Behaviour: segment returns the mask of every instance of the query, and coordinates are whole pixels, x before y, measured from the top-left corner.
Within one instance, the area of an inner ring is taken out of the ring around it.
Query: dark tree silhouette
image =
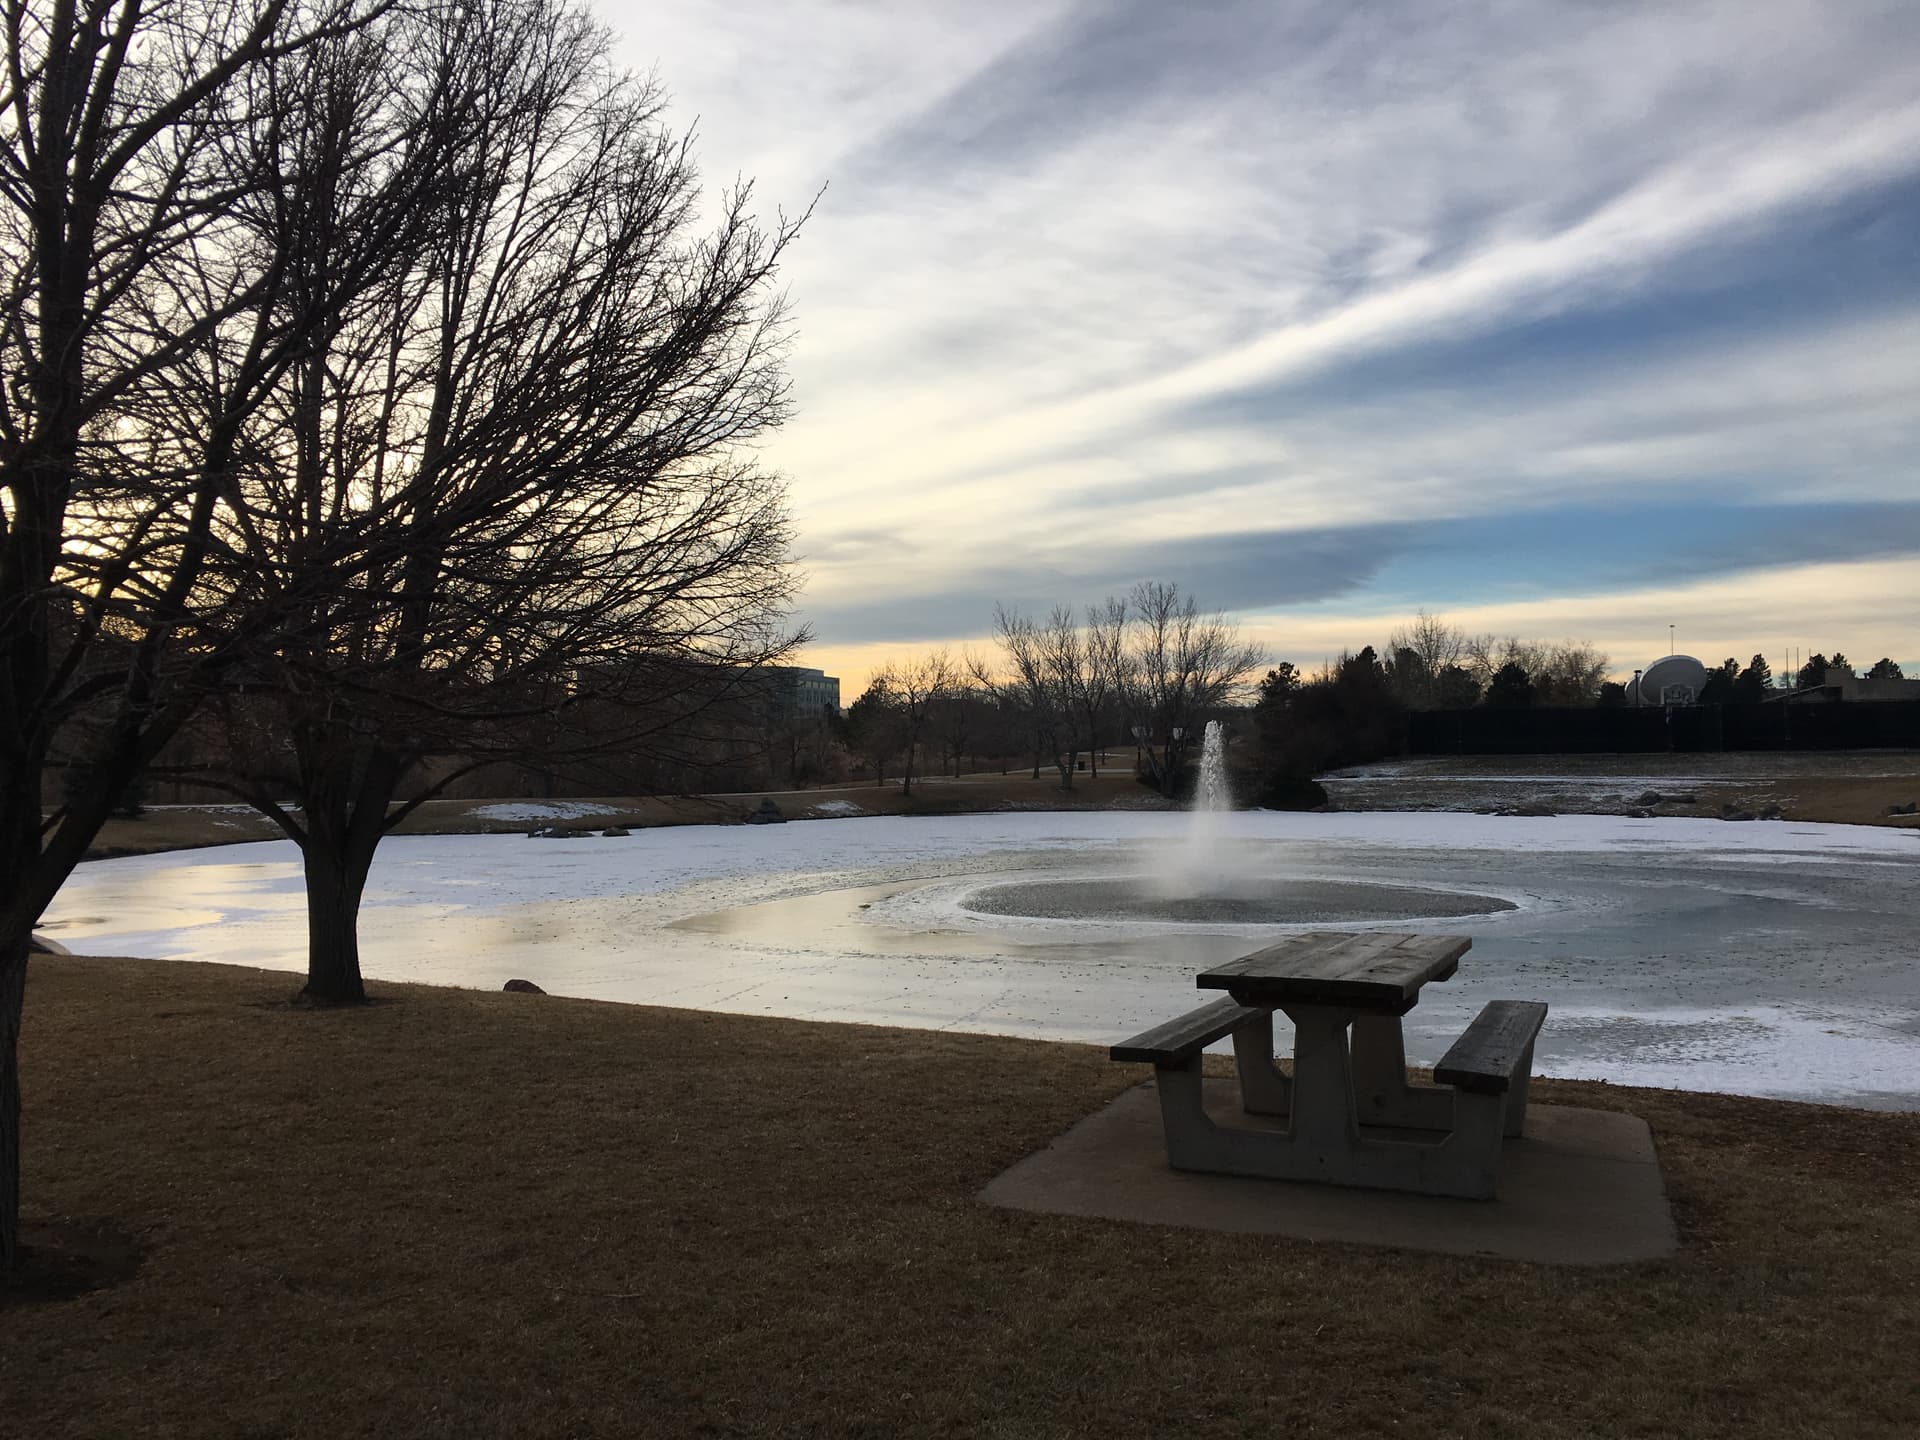
[[[1494,672],[1486,691],[1484,703],[1487,707],[1497,709],[1530,708],[1534,702],[1534,687],[1527,671],[1516,662],[1509,661]]]
[[[1736,659],[1729,657],[1719,666],[1709,670],[1698,698],[1701,705],[1730,703],[1735,699],[1735,682],[1741,668]]]
[[[306,111],[341,115],[343,162],[280,197],[309,239],[258,316],[332,283],[340,238],[358,230],[355,158],[389,148],[388,134],[443,135],[445,185],[410,264],[340,308],[243,431],[218,577],[250,608],[297,616],[248,675],[280,747],[229,747],[248,766],[228,782],[281,826],[303,852],[309,918],[308,996],[339,1003],[364,999],[357,943],[359,901],[381,837],[467,769],[505,758],[575,759],[592,751],[667,748],[682,761],[759,697],[748,677],[793,647],[780,619],[792,590],[782,486],[756,470],[743,448],[787,411],[773,270],[795,227],[764,233],[749,220],[745,190],[727,196],[712,228],[695,228],[698,193],[685,144],[661,125],[659,93],[616,72],[607,35],[567,0],[498,0],[422,13],[368,76],[353,70]],[[316,583],[311,556],[344,558],[353,584]],[[458,97],[458,112],[416,106],[415,95]]]
[[[1805,689],[1816,687],[1825,683],[1826,674],[1830,663],[1824,654],[1816,652],[1798,670],[1795,677],[1796,688]]]
[[[1750,704],[1760,703],[1766,699],[1772,684],[1771,669],[1763,655],[1756,654],[1733,682],[1733,699],[1735,703]]]
[[[872,763],[876,785],[884,784],[886,761],[900,751],[902,743],[902,726],[889,675],[883,671],[873,677],[868,686],[848,707],[842,726],[844,741],[850,751]]]
[[[1456,664],[1449,664],[1435,677],[1434,700],[1436,708],[1449,710],[1468,709],[1479,703],[1482,689],[1473,674],[1466,667]]]
[[[369,27],[402,23],[369,0],[162,0],[122,5],[9,5],[0,109],[0,254],[8,320],[0,336],[0,748],[0,1265],[18,1259],[19,1095],[17,1047],[31,928],[127,786],[227,674],[283,627],[285,616],[250,607],[208,575],[223,543],[218,524],[248,421],[331,314],[417,242],[442,174],[421,137],[402,136],[364,173],[355,233],[343,237],[328,283],[262,311],[261,297],[283,291],[293,254],[305,243],[298,217],[276,209],[277,186],[331,162],[323,147],[289,153],[273,137],[306,124],[299,76],[312,56],[378,44]],[[51,816],[43,812],[43,777],[50,762],[67,766],[74,781]],[[177,378],[194,368],[202,381],[184,397]],[[328,583],[350,583],[350,571],[333,569]]]
[[[930,732],[936,713],[956,691],[962,678],[945,650],[884,667],[875,677],[870,689],[877,688],[886,698],[898,751],[903,757],[903,794],[911,796],[916,755]]]
[[[1170,795],[1178,787],[1180,747],[1208,710],[1222,704],[1260,665],[1265,655],[1258,644],[1241,640],[1237,629],[1221,612],[1202,613],[1196,599],[1171,582],[1145,581],[1135,586],[1129,597],[1131,613],[1122,699],[1130,728],[1137,725],[1144,734],[1143,750],[1157,786]]]

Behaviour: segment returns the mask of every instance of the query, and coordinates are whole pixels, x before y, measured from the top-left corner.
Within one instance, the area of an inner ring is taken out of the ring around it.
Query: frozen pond
[[[401,837],[383,844],[362,915],[363,959],[368,977],[495,988],[517,974],[559,994],[715,1010],[1109,1042],[1199,1003],[1193,972],[1295,928],[1382,928],[1468,934],[1475,942],[1454,981],[1429,987],[1406,1021],[1410,1057],[1430,1064],[1486,998],[1543,998],[1553,1006],[1537,1055],[1544,1074],[1920,1110],[1920,834],[1883,828],[1611,817],[1507,818],[1457,814],[1253,812],[1218,818],[1217,854],[1234,858],[1244,883],[1225,904],[1154,911],[1138,895],[1176,892],[1188,817],[1162,813],[1049,813],[654,829],[623,838]],[[297,852],[277,842],[89,863],[72,877],[41,929],[74,950],[303,969],[304,921]]]

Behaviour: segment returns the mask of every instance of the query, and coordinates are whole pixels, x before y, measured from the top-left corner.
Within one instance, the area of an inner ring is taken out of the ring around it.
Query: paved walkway
[[[1168,1168],[1158,1106],[1150,1082],[1131,1089],[1053,1142],[996,1177],[981,1194],[987,1204],[1031,1211],[1568,1265],[1607,1265],[1649,1260],[1676,1253],[1679,1246],[1649,1128],[1636,1117],[1615,1112],[1560,1106],[1530,1106],[1525,1136],[1507,1142],[1499,1176],[1499,1197],[1491,1201],[1461,1200],[1291,1182],[1181,1173]],[[1208,1080],[1208,1107],[1224,1125],[1276,1124],[1239,1113],[1235,1081]]]

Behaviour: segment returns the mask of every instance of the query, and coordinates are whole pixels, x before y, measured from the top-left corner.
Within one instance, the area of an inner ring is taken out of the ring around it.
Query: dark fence
[[[1622,753],[1765,750],[1837,750],[1875,748],[1920,748],[1920,701],[1885,701],[1673,707],[1486,709],[1416,712],[1409,717],[1409,751],[1413,754],[1507,754]]]

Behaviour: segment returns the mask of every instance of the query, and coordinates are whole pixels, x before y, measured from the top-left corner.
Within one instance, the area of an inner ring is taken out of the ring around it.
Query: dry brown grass
[[[911,796],[903,795],[896,779],[883,786],[868,782],[828,788],[710,796],[595,798],[611,813],[558,823],[588,827],[732,823],[756,809],[763,794],[771,795],[789,817],[805,819],[815,805],[849,802],[866,815],[940,815],[1017,810],[1162,809],[1170,804],[1134,778],[1131,751],[1116,751],[1100,775],[1078,774],[1072,791],[1061,791],[1053,769],[1035,779],[1029,771],[920,777]],[[1887,808],[1920,800],[1920,754],[1888,760],[1895,773],[1873,777],[1782,777],[1746,786],[1718,786],[1699,806],[1663,806],[1662,814],[1716,817],[1723,802],[1757,812],[1774,803],[1792,821],[1881,825],[1920,830],[1920,816],[1887,816]],[[138,820],[112,819],[103,828],[90,855],[95,858],[279,838],[280,831],[264,817],[229,806],[153,808]],[[494,820],[477,812],[499,801],[447,800],[426,803],[400,826],[400,834],[518,833],[537,823]],[[1498,794],[1464,791],[1457,801],[1460,808],[1481,808]],[[1912,773],[1899,773],[1904,759]]]
[[[1780,782],[1769,797],[1781,805],[1787,820],[1815,822],[1882,825],[1900,828],[1920,828],[1920,815],[1888,816],[1888,807],[1920,801],[1920,777],[1850,778],[1817,779],[1803,778]]]
[[[1540,1099],[1629,1108],[1652,1122],[1687,1244],[1676,1259],[1621,1269],[1573,1270],[1020,1214],[978,1205],[983,1182],[1140,1077],[1087,1047],[392,986],[387,1003],[352,1012],[292,1008],[288,976],[187,963],[35,958],[25,1034],[29,1212],[113,1219],[151,1247],[132,1281],[61,1303],[0,1309],[0,1432],[8,1436],[1153,1435],[1910,1437],[1920,1408],[1920,1117],[1574,1084],[1542,1084]]]

